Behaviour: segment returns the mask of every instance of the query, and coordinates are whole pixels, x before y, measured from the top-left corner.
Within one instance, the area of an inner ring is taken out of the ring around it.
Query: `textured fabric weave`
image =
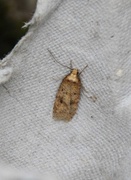
[[[13,73],[11,79],[5,84],[0,86],[0,159],[3,163],[19,169],[23,169],[37,172],[41,174],[45,172],[49,172],[57,174],[64,180],[131,180],[131,82],[131,40],[131,0],[92,0],[94,1],[80,0],[51,1],[45,2],[41,0],[38,3],[36,13],[30,23],[30,28],[28,34],[22,39],[11,53],[4,60],[8,60],[13,68]],[[74,68],[82,69],[87,63],[89,67],[82,73],[81,78],[83,85],[89,94],[82,91],[79,106],[77,113],[69,123],[52,120],[52,110],[55,97],[57,90],[62,79],[70,71],[54,62],[47,50],[48,48],[52,51],[57,59],[62,63],[69,66],[71,59]],[[95,95],[98,100],[94,103],[86,97],[90,95]]]

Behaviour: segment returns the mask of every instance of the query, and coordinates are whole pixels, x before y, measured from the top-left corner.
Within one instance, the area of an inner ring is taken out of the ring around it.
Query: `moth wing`
[[[78,107],[78,104],[80,96],[80,82],[78,83],[73,83],[73,82],[68,80],[65,78],[64,78],[58,90],[55,101],[53,111],[53,117],[58,120],[64,120],[68,121],[71,120],[74,115],[75,114]]]

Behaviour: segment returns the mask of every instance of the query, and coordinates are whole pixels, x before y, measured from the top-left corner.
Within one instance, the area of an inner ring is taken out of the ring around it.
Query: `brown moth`
[[[69,67],[62,64],[56,60],[54,56],[50,50],[48,50],[49,52],[55,60],[55,61],[61,65],[70,69],[71,71],[62,81],[56,95],[56,98],[54,103],[53,112],[53,118],[57,120],[63,120],[68,121],[72,119],[76,112],[78,108],[78,105],[80,98],[81,84],[80,75],[85,69],[88,65],[86,65],[80,73],[78,70],[79,69],[73,69]]]
[[[53,116],[55,119],[62,120],[71,120],[72,118],[75,114],[78,107],[79,100],[80,98],[81,82],[79,76],[78,70],[77,69],[73,69],[70,74],[69,74],[63,79],[57,92],[55,101],[53,111]]]

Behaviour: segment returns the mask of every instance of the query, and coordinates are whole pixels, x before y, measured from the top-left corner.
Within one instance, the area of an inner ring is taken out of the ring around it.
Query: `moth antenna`
[[[87,64],[81,71],[79,74],[80,75],[88,66]]]
[[[47,49],[50,54],[54,60],[56,62],[62,66],[67,68],[71,70],[73,70],[71,68],[65,65],[64,65],[57,60],[53,54],[49,49]]]

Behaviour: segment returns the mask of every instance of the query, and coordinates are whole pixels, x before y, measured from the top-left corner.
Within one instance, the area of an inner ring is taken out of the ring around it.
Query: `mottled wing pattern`
[[[80,98],[80,91],[81,83],[79,78],[78,81],[79,82],[73,82],[68,80],[66,75],[66,77],[63,80],[58,90],[55,101],[53,111],[53,117],[58,120],[66,120],[68,121],[72,119],[72,118],[75,114],[78,107],[78,103]]]

